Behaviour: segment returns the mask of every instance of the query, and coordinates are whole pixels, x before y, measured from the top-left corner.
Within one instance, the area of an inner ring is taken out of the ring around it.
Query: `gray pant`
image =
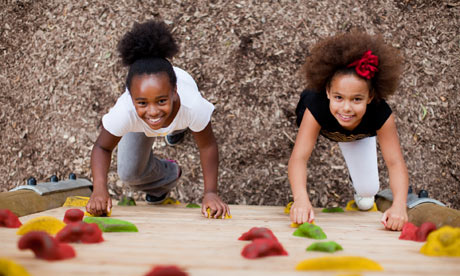
[[[118,145],[117,168],[118,174],[121,180],[135,190],[144,192],[153,196],[158,197],[168,192],[176,186],[180,168],[177,164],[167,160],[156,158],[152,152],[152,147],[155,137],[148,137],[143,133],[139,132],[130,132],[123,136]]]

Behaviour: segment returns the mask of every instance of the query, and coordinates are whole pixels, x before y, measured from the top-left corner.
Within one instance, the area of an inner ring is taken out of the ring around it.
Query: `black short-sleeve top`
[[[297,124],[299,127],[305,111],[308,108],[313,116],[321,127],[320,134],[333,141],[340,142],[349,142],[373,136],[376,136],[376,131],[380,129],[390,116],[392,111],[388,104],[383,99],[378,101],[373,100],[367,106],[366,111],[359,125],[351,131],[343,128],[331,113],[329,107],[329,100],[325,92],[324,93],[320,93],[310,90],[305,90],[302,93],[296,109],[297,120]]]

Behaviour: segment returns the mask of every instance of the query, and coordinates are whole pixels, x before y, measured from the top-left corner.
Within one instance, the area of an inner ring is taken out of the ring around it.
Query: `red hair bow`
[[[378,65],[378,57],[374,55],[372,55],[372,51],[368,50],[360,59],[348,65],[347,67],[355,67],[356,71],[357,74],[367,79],[371,79],[376,74],[374,73],[378,71],[377,67]]]

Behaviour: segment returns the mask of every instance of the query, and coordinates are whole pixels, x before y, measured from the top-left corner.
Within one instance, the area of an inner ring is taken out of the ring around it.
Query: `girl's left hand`
[[[208,218],[207,208],[211,209],[210,210],[210,213],[209,218],[213,217],[216,218],[220,216],[224,219],[226,214],[230,215],[230,210],[228,205],[223,202],[217,194],[212,192],[209,192],[204,194],[201,211],[204,216]]]
[[[396,206],[393,204],[390,208],[385,211],[382,217],[381,221],[385,227],[386,229],[396,231],[401,231],[403,227],[404,224],[408,221],[408,217],[405,204],[404,206]]]

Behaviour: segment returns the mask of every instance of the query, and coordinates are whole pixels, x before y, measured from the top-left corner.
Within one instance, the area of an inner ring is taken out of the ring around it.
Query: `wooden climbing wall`
[[[295,267],[298,262],[312,257],[333,256],[329,253],[312,252],[304,250],[316,240],[291,236],[294,230],[290,225],[289,218],[283,207],[263,206],[231,206],[232,220],[212,220],[202,217],[198,209],[185,208],[185,205],[152,206],[139,205],[131,207],[114,206],[112,216],[135,223],[139,229],[139,233],[104,233],[105,242],[97,244],[73,244],[77,254],[77,258],[52,262],[36,259],[30,250],[22,251],[16,248],[19,237],[15,233],[18,229],[0,228],[0,257],[6,257],[24,266],[31,275],[143,275],[156,264],[170,264],[177,265],[192,275],[249,275],[341,275],[334,271],[319,272],[296,271]],[[367,257],[381,264],[385,270],[381,272],[363,272],[359,275],[460,275],[460,258],[448,257],[428,257],[418,252],[423,243],[397,239],[400,233],[385,230],[379,221],[382,213],[376,212],[321,213],[317,208],[316,213],[316,224],[322,227],[329,240],[335,241],[343,246],[344,250],[332,254],[337,255]],[[253,260],[244,259],[239,253],[248,242],[238,240],[239,236],[252,227],[266,227],[271,229],[290,255],[269,257]],[[63,207],[19,218],[22,223],[37,216],[47,215],[62,219],[67,208]]]

